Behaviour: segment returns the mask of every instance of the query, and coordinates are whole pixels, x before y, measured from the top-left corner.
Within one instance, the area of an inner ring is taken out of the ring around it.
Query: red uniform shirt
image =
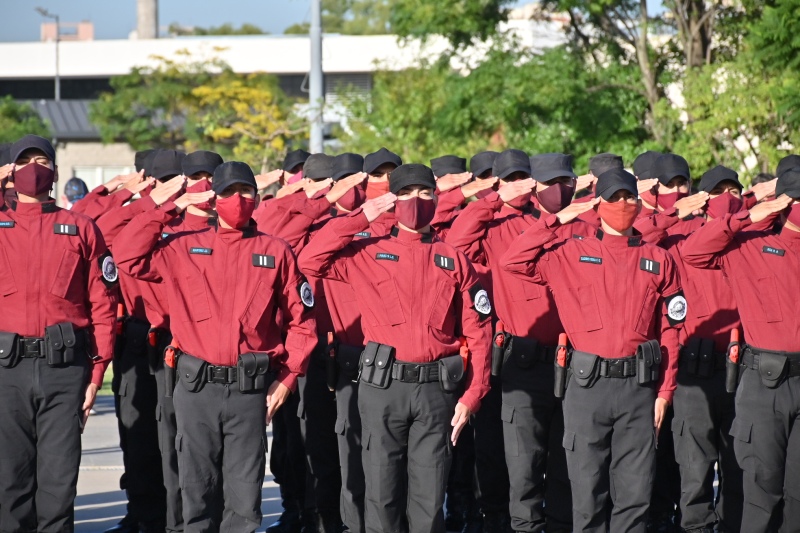
[[[595,228],[601,228],[600,218],[598,213],[596,209],[592,209],[583,213],[579,217],[579,219]],[[594,193],[590,193],[580,198],[573,199],[572,203],[586,203],[592,201],[596,198]]]
[[[444,192],[437,192],[437,203],[435,215],[431,223],[431,227],[442,240],[446,240],[447,235],[454,221],[459,214],[466,200],[460,186]]]
[[[757,231],[750,231],[753,226],[747,211],[713,220],[690,236],[683,245],[682,254],[685,262],[697,268],[722,270],[732,289],[744,327],[744,335],[747,343],[762,349],[778,351],[800,351],[800,313],[797,306],[800,301],[800,285],[796,282],[800,271],[800,233],[783,228],[780,234]]]
[[[354,235],[370,227],[360,208],[349,215],[331,220],[308,245],[300,256],[301,271],[308,274],[351,284],[362,316],[362,326],[366,339],[395,347],[397,360],[418,363],[429,363],[460,352],[460,335],[466,337],[471,354],[466,376],[466,391],[460,400],[474,413],[489,388],[489,350],[491,338],[488,297],[482,290],[474,269],[465,256],[433,235],[408,232],[394,228],[388,237],[354,240]],[[477,306],[473,304],[473,298],[478,300]]]
[[[96,225],[87,217],[57,207],[53,201],[42,203],[12,203],[12,207],[0,209],[0,291],[3,311],[0,315],[0,330],[30,337],[43,337],[46,326],[68,321],[78,328],[85,328],[89,334],[88,354],[98,357],[92,369],[91,381],[99,386],[113,353],[116,307],[118,300],[118,288],[115,269],[104,240]],[[104,276],[104,267],[111,269]]]
[[[240,230],[217,228],[213,230],[182,234],[159,241],[164,227],[177,216],[171,201],[160,208],[139,214],[118,236],[127,244],[120,252],[122,269],[137,279],[164,284],[171,321],[171,333],[181,349],[214,365],[235,366],[240,353],[265,352],[270,354],[278,380],[291,389],[295,387],[297,376],[304,373],[311,352],[317,343],[310,288],[297,269],[294,256],[285,242],[260,232],[253,226]],[[283,328],[278,327],[277,312],[281,313]]]
[[[498,193],[493,192],[483,199],[473,202],[465,208],[453,224],[448,237],[448,243],[466,254],[473,263],[483,266],[487,274],[491,276],[492,296],[497,317],[504,324],[505,330],[516,336],[531,337],[547,346],[557,346],[559,333],[564,331],[551,294],[544,286],[511,274],[502,269],[502,257],[518,236],[536,224],[540,216],[547,216],[534,209],[527,213],[505,206]],[[595,229],[580,220],[573,224],[555,229],[559,240],[569,239],[575,234],[585,236],[594,234]]]
[[[657,338],[662,346],[662,361],[658,396],[670,401],[675,390],[680,327],[686,313],[686,302],[682,295],[678,270],[670,254],[659,247],[642,242],[640,237],[614,236],[598,231],[596,236],[568,240],[547,250],[545,246],[559,239],[555,230],[560,224],[556,216],[551,215],[519,237],[501,260],[505,269],[517,275],[530,278],[537,283],[546,284],[551,290],[570,341],[577,350],[594,353],[606,358],[621,358],[634,355],[639,344]]]
[[[71,210],[74,212],[82,214],[96,221],[102,216],[107,213],[122,206],[134,196],[129,190],[125,189],[110,194],[102,184],[94,189],[81,200],[74,203]]]

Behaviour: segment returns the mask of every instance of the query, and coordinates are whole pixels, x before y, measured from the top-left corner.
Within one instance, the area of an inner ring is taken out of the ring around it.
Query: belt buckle
[[[208,367],[208,381],[215,383],[225,383],[227,375],[227,369],[220,367]]]
[[[624,372],[624,361],[620,359],[611,359],[608,363],[608,370],[609,376],[623,376]]]
[[[420,367],[416,366],[408,365],[403,368],[403,380],[409,382],[418,382],[420,378]]]
[[[41,345],[39,339],[24,338],[23,341],[23,350],[25,355],[41,355]]]

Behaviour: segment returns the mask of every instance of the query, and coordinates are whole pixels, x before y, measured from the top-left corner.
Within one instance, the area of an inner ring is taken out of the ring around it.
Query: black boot
[[[446,531],[451,532],[460,532],[463,530],[465,523],[465,514],[466,512],[464,499],[458,493],[451,493],[447,495],[445,510],[445,523]]]
[[[105,533],[138,533],[139,527],[138,520],[130,515],[126,515],[126,516],[122,518],[118,524],[106,530],[105,529]]]
[[[288,502],[284,502],[284,510],[278,520],[266,528],[266,533],[301,533],[302,519],[299,505],[293,505]]]
[[[483,533],[512,533],[510,517],[509,512],[488,512],[483,514]]]
[[[301,533],[342,533],[344,526],[338,512],[322,513],[310,510],[306,510],[303,514],[303,524]]]
[[[479,513],[467,513],[464,526],[460,533],[483,533],[484,529],[483,520],[483,516]]]

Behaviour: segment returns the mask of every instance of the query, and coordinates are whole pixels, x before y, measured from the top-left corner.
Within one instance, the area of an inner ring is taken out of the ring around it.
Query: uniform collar
[[[791,242],[793,245],[799,241],[800,241],[800,232],[790,230],[783,226],[779,234],[780,239],[787,242]]]
[[[254,220],[250,218],[249,225],[239,229],[233,229],[223,228],[218,225],[215,218],[212,226],[216,228],[217,237],[225,242],[232,243],[244,239],[248,239],[254,237],[257,231],[257,227]],[[209,222],[210,226],[212,223],[210,220]]]
[[[44,213],[51,213],[55,212],[59,209],[56,205],[53,199],[39,203],[40,202],[32,203],[24,203],[16,201],[11,201],[11,209],[19,215],[27,216],[31,216]]]
[[[403,230],[396,226],[391,229],[390,235],[395,238],[403,242],[421,242],[427,244],[433,243],[434,235],[433,231],[426,233],[417,233]]]
[[[641,235],[635,234],[632,236],[619,236],[607,234],[600,229],[598,229],[595,236],[598,240],[602,241],[603,245],[614,248],[619,248],[638,247],[642,245]]]

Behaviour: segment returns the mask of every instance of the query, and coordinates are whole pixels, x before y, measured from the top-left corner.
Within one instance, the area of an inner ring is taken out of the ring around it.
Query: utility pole
[[[310,33],[311,61],[309,79],[309,98],[311,123],[310,128],[310,152],[315,153],[323,152],[323,120],[322,111],[324,104],[322,56],[321,0],[311,0],[311,18]]]
[[[35,10],[42,16],[46,18],[51,18],[55,20],[56,27],[55,44],[55,87],[54,92],[56,101],[60,101],[60,86],[59,51],[60,33],[59,16],[51,13],[45,9],[40,7],[36,7]]]

